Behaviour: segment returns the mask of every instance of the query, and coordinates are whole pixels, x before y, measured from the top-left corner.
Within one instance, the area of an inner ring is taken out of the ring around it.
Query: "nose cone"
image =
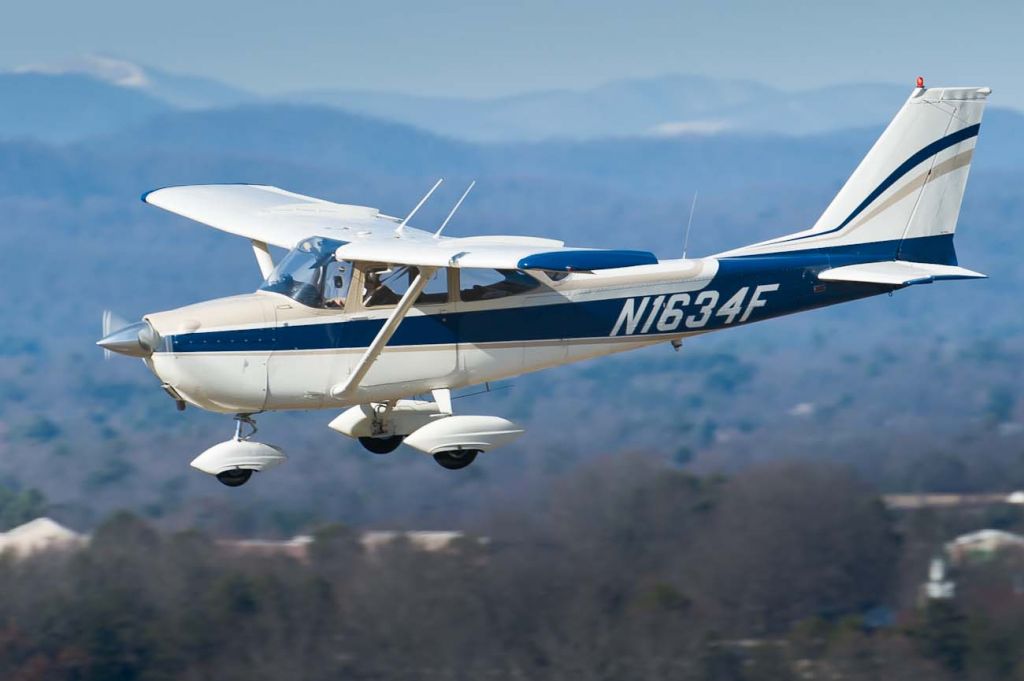
[[[98,346],[115,353],[136,357],[147,357],[151,355],[158,345],[160,340],[159,336],[148,322],[143,321],[126,326],[109,334],[97,342]]]

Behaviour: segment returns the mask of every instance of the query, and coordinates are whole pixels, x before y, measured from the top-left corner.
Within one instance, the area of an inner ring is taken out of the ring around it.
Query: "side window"
[[[539,282],[529,275],[519,270],[499,270],[461,269],[460,274],[460,299],[467,302],[493,299],[517,295],[531,291],[540,286]]]
[[[332,261],[327,265],[323,299],[325,308],[345,309],[345,299],[348,293],[352,275],[352,263]]]
[[[395,305],[407,291],[419,273],[418,268],[403,266],[390,268],[381,266],[367,268],[364,275],[363,305],[368,308]],[[439,304],[447,301],[447,269],[438,268],[417,300],[416,304]]]
[[[437,268],[425,288],[416,301],[416,305],[435,304],[439,304],[447,302],[448,296],[448,270],[445,268]],[[412,278],[415,278],[417,272],[416,268],[412,268]]]
[[[362,296],[363,307],[378,307],[398,304],[402,294],[408,287],[408,276],[405,268],[390,268],[383,266],[376,266],[365,269],[363,280],[364,288]]]

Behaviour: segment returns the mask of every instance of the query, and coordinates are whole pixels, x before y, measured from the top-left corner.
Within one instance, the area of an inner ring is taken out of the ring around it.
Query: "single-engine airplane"
[[[236,417],[235,436],[203,452],[191,465],[234,487],[286,458],[279,448],[252,440],[255,414],[272,411],[346,408],[329,426],[377,453],[388,453],[403,444],[431,456],[446,469],[462,469],[484,452],[511,441],[524,431],[499,416],[453,415],[451,391],[581,360],[669,342],[677,348],[684,338],[941,280],[981,278],[985,275],[958,266],[953,237],[989,88],[926,88],[919,78],[915,90],[812,228],[706,257],[659,260],[650,252],[569,247],[557,240],[524,236],[448,237],[414,228],[409,223],[437,185],[401,220],[370,207],[340,204],[260,185],[201,185],[160,188],[142,196],[147,203],[250,240],[264,280],[258,291],[151,314],[123,328],[107,314],[100,346],[109,351],[141,358],[182,410],[186,404]],[[276,264],[269,245],[289,250]]]

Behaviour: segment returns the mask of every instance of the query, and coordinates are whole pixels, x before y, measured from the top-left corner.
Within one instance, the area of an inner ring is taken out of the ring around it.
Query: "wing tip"
[[[168,190],[186,188],[212,187],[235,186],[272,187],[262,183],[238,182],[224,182],[222,183],[184,184],[163,186],[143,192],[139,199],[144,203],[155,205],[154,202],[149,200],[150,196],[161,191]]]

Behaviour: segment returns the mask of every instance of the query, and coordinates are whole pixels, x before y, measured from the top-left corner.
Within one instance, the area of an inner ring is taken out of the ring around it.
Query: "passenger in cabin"
[[[398,303],[400,298],[396,293],[381,281],[381,271],[375,270],[366,273],[365,282],[364,306],[370,307],[374,306],[393,305]]]

